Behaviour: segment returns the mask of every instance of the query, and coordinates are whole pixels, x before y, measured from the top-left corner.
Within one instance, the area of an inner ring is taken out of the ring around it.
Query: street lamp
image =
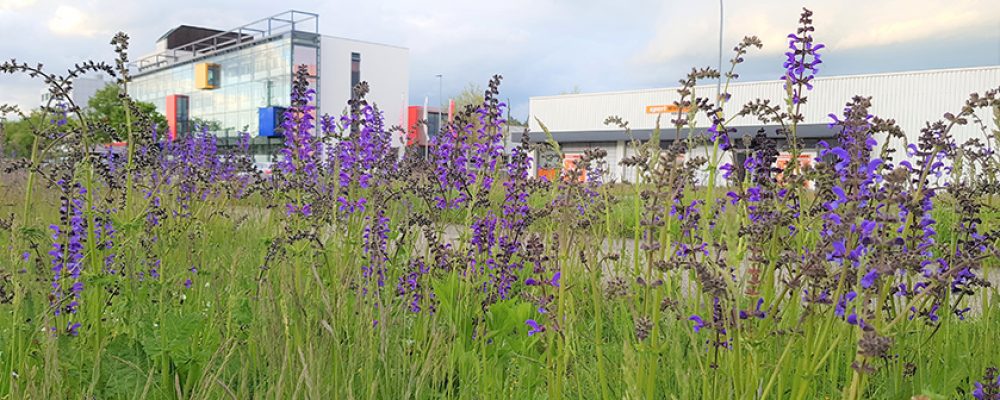
[[[720,75],[718,79],[717,86],[717,91],[716,102],[721,105],[722,101],[721,96],[721,84],[723,76],[722,75],[722,62],[723,40],[723,0],[719,0],[719,32],[718,67],[718,71]]]
[[[438,120],[439,118],[439,125],[441,121],[441,116],[443,108],[443,74],[436,74],[438,75],[434,75],[438,78],[439,82],[439,115]]]
[[[436,125],[438,130],[435,134],[439,133],[443,125],[442,111],[443,105],[443,74],[437,74],[436,77],[439,81],[439,109],[437,119],[438,120]],[[425,150],[425,160],[427,157],[429,152]],[[429,129],[425,125],[425,130]],[[427,135],[429,140],[429,133],[428,135]],[[429,116],[429,113],[426,114]]]

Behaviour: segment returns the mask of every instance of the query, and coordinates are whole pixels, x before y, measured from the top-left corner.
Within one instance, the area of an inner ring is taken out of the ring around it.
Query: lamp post
[[[720,75],[718,79],[717,86],[717,93],[716,100],[718,104],[722,104],[721,94],[722,68],[723,35],[723,0],[719,0],[719,37],[718,60],[718,71]]]
[[[439,82],[439,113],[438,111],[439,117],[438,116],[439,121],[439,126],[441,122],[441,117],[443,109],[443,74],[436,74],[438,75],[434,75],[438,78]]]
[[[437,119],[438,121],[437,126],[438,132],[435,132],[435,135],[439,133],[443,125],[442,110],[443,112],[443,74],[434,75],[438,78],[439,84],[439,109]],[[428,155],[426,150],[425,151],[425,160]],[[425,105],[425,113],[426,111],[426,103]]]

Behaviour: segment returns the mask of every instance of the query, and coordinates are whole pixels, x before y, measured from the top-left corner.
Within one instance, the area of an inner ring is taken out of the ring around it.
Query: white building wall
[[[98,77],[82,77],[74,80],[70,96],[72,102],[81,108],[86,108],[90,99],[95,95],[97,91],[105,87],[109,83]],[[44,106],[48,104],[51,94],[47,87],[41,91],[40,105]],[[50,105],[55,107],[55,104]]]
[[[808,101],[802,108],[806,124],[829,123],[829,113],[841,114],[845,104],[855,95],[871,96],[873,105],[870,111],[877,116],[894,119],[907,135],[909,141],[915,141],[926,122],[939,120],[945,112],[957,113],[971,93],[1000,87],[1000,66],[815,78],[813,91],[807,92]],[[552,132],[567,131],[620,131],[619,127],[604,125],[605,118],[614,115],[622,117],[634,129],[652,129],[660,115],[646,113],[646,106],[670,104],[679,98],[675,87],[617,92],[532,97],[529,102],[529,119],[531,130],[537,132],[541,130],[535,118],[540,119]],[[733,97],[723,108],[727,116],[735,115],[745,104],[758,98],[771,100],[771,104],[783,105],[785,96],[782,80],[731,84],[728,91]],[[968,138],[980,136],[979,130],[972,125],[955,127],[952,132],[959,144]],[[715,83],[695,87],[695,95],[701,97],[715,97]],[[739,117],[732,122],[732,126],[761,125],[753,117]],[[667,133],[674,129],[670,121],[675,114],[662,114],[660,125]],[[710,122],[700,113],[695,126],[708,127]],[[985,121],[991,120],[987,110],[979,115]]]
[[[73,83],[73,92],[72,90],[73,101],[81,107],[86,107],[89,101],[99,90],[104,88],[109,83],[100,78],[78,78]]]
[[[405,48],[336,37],[322,36],[320,47],[320,114],[340,115],[346,112],[351,93],[351,53],[361,54],[360,69],[360,79],[369,83],[370,91],[366,98],[370,103],[374,103],[383,113],[386,127],[405,126],[409,81],[409,50]],[[394,145],[399,146],[403,136],[399,135],[399,140],[394,140]]]

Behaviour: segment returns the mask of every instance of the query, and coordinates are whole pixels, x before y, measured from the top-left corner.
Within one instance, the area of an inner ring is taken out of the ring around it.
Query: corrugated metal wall
[[[845,104],[855,95],[871,96],[873,104],[871,112],[881,117],[895,119],[911,141],[915,140],[926,122],[940,120],[945,112],[957,113],[971,93],[1000,87],[1000,66],[938,70],[834,77],[821,77],[814,80],[814,89],[807,93],[808,100],[802,109],[806,123],[830,123],[829,113],[841,114]],[[675,87],[619,92],[534,97],[529,100],[531,130],[537,132],[541,130],[535,118],[540,119],[552,132],[569,131],[617,130],[617,127],[604,125],[604,121],[609,115],[621,116],[633,129],[653,129],[658,115],[646,113],[646,106],[671,104],[678,96]],[[785,93],[782,80],[731,84],[729,90],[733,97],[725,107],[726,115],[734,115],[747,103],[758,98],[771,100],[772,104],[784,104]],[[979,130],[972,126],[957,127],[952,133],[959,142],[980,135]],[[715,84],[695,87],[695,94],[701,97],[714,97]],[[732,126],[759,125],[757,121],[749,117],[736,119]],[[664,114],[660,125],[673,129],[669,121],[673,116]],[[707,119],[700,115],[696,126],[709,126]],[[989,123],[991,116],[984,111],[980,117]]]

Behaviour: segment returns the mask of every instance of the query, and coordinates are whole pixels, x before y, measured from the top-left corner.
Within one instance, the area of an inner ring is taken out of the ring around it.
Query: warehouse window
[[[351,92],[350,96],[353,100],[355,97],[354,89],[360,82],[360,67],[361,57],[360,53],[351,53],[351,86],[350,88]]]

